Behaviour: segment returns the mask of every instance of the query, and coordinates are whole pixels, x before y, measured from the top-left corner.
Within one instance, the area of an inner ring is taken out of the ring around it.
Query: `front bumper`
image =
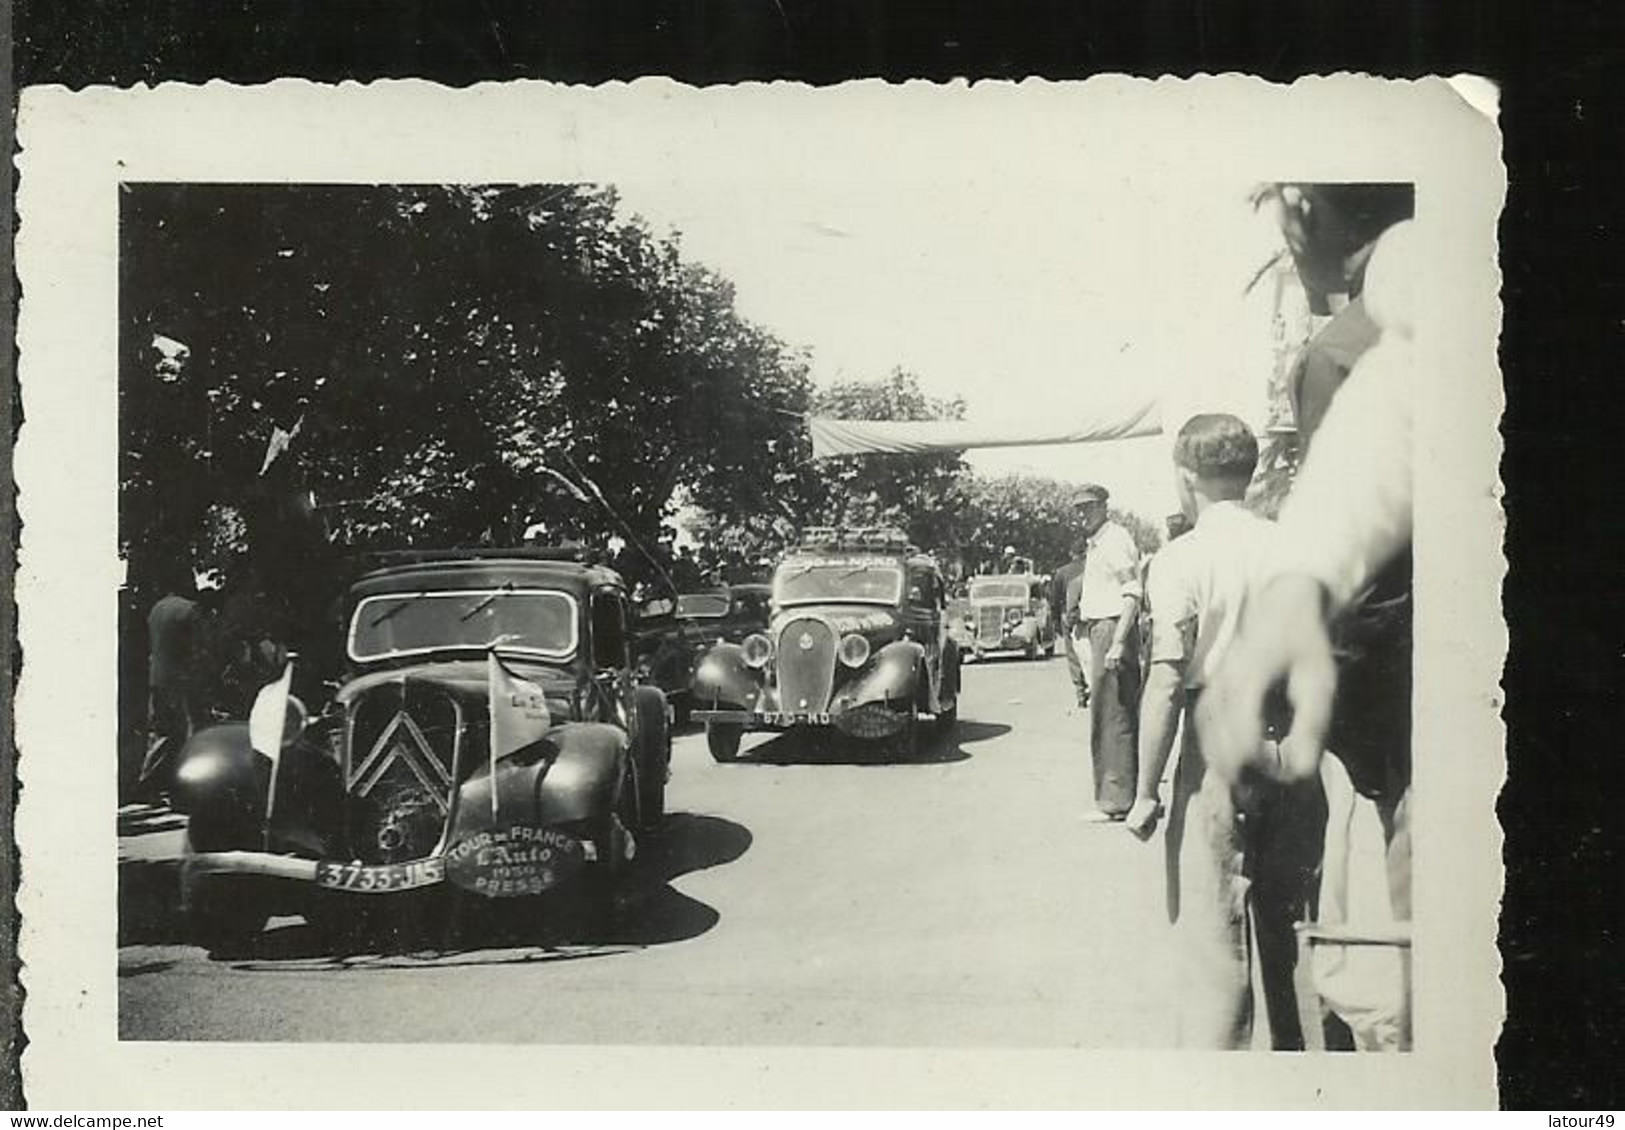
[[[831,727],[852,736],[870,738],[886,737],[902,731],[911,718],[926,718],[930,716],[897,711],[884,703],[869,703],[832,712],[792,711],[758,711],[727,709],[695,709],[691,715],[694,720],[741,726],[748,731],[773,731],[807,727]]]
[[[1026,654],[1028,650],[1037,646],[1036,640],[1014,636],[1010,636],[999,640],[977,641],[971,644],[972,654],[978,657],[1012,654]]]
[[[247,877],[281,881],[293,886],[369,895],[384,895],[442,885],[451,881],[447,874],[447,852],[406,863],[367,865],[258,851],[197,852],[186,857],[182,866],[183,888]],[[531,883],[527,889],[475,888],[471,883],[457,883],[473,892],[497,898],[505,894],[541,893],[553,883]],[[595,841],[576,838],[583,864],[597,864],[604,858]],[[630,858],[634,850],[629,836],[621,852]]]

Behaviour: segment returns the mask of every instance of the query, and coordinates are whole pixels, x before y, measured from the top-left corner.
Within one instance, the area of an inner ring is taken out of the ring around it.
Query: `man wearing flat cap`
[[[1136,785],[1140,674],[1137,617],[1142,594],[1138,551],[1128,530],[1109,518],[1107,489],[1091,483],[1077,493],[1076,511],[1087,548],[1077,612],[1086,648],[1090,688],[1091,754],[1097,811],[1086,815],[1092,821],[1121,821],[1133,804]]]

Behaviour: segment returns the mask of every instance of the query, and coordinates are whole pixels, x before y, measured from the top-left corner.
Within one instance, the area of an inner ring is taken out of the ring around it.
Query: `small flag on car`
[[[293,664],[291,660],[286,663],[280,676],[260,690],[250,711],[248,726],[251,747],[271,760],[271,770],[266,808],[266,818],[268,826],[274,805],[278,767],[285,733],[290,699]]]
[[[551,727],[552,722],[544,693],[540,687],[513,672],[501,661],[494,649],[488,655],[489,748],[491,776],[490,786],[493,818],[497,810],[496,764],[498,760],[539,740]]]

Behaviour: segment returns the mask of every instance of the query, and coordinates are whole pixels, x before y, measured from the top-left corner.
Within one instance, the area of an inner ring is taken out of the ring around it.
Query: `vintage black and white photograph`
[[[1499,1006],[1447,985],[1463,962],[1493,961],[1496,846],[1461,829],[1491,828],[1500,749],[1494,715],[1448,723],[1421,703],[1481,703],[1477,673],[1498,670],[1498,602],[1462,618],[1462,597],[1496,592],[1494,545],[1494,226],[1499,188],[1491,91],[1463,83],[1267,89],[1240,79],[1126,88],[518,90],[494,107],[429,89],[451,141],[380,98],[190,90],[99,102],[56,137],[34,126],[46,183],[97,109],[149,132],[185,107],[220,106],[143,152],[106,129],[93,220],[27,192],[40,226],[100,246],[100,288],[76,326],[30,319],[29,269],[50,270],[50,248],[23,255],[24,535],[85,566],[79,589],[31,605],[66,612],[100,668],[62,780],[24,770],[23,856],[51,850],[54,820],[116,826],[116,843],[71,865],[109,898],[92,959],[117,976],[98,990],[120,1056],[208,1044],[657,1046],[710,1049],[1291,1052],[1294,1086],[1392,1078],[1352,1103],[1417,1105],[1427,1066],[1487,1045]],[[36,726],[68,691],[38,689],[58,654],[43,646],[19,715]],[[1331,145],[1322,127],[1357,123],[1394,129],[1393,152]],[[337,127],[302,153],[295,116],[330,109]],[[80,373],[48,360],[75,340],[98,359]],[[60,410],[30,402],[48,379],[77,388]],[[60,905],[36,884],[21,903],[37,924]],[[50,514],[29,494],[80,491]]]

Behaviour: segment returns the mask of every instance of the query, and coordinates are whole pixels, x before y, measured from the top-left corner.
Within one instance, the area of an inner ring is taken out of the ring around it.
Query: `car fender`
[[[624,729],[605,723],[581,722],[554,726],[541,740],[498,760],[494,777],[489,769],[479,770],[459,788],[450,838],[453,842],[481,830],[514,825],[546,826],[605,817],[613,812],[626,771],[628,740]],[[492,803],[493,781],[496,789],[496,804]]]
[[[710,648],[696,666],[691,686],[695,706],[702,708],[715,704],[742,709],[755,701],[760,692],[763,680],[761,671],[746,665],[742,645],[722,642]]]
[[[844,689],[842,697],[850,697],[854,706],[886,701],[920,702],[921,673],[924,669],[924,647],[915,641],[905,639],[894,641],[882,647],[871,660],[869,667]]]
[[[171,806],[188,816],[189,839],[195,849],[205,851],[264,848],[266,804],[271,775],[271,760],[252,748],[247,723],[226,723],[196,732],[183,748],[176,769]],[[277,770],[277,803],[273,811],[272,837],[277,847],[320,855],[337,835],[342,817],[343,792],[337,767],[320,748],[302,739],[282,749]]]

